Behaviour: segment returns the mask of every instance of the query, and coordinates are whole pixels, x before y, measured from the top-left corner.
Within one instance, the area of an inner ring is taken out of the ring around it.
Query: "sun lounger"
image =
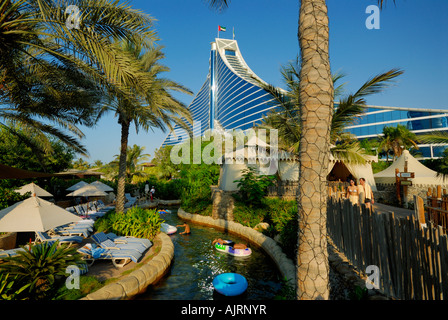
[[[94,244],[88,244],[77,250],[78,251],[89,266],[93,264],[95,260],[100,259],[104,259],[111,260],[115,267],[121,268],[131,261],[136,262],[141,258],[141,254],[134,250],[121,250],[113,249],[107,250],[103,248],[98,247]]]
[[[0,250],[0,259],[1,259],[18,255],[18,252],[22,251],[26,251],[25,250],[24,248],[13,248],[15,249],[4,250]]]
[[[74,224],[64,225],[53,229],[54,232],[60,235],[69,235],[73,236],[76,235],[85,237],[85,238],[89,236],[92,231],[93,233],[93,224],[85,223],[76,223]]]
[[[47,232],[42,232],[36,231],[36,239],[41,242],[45,242],[58,241],[61,243],[69,243],[70,246],[74,243],[81,243],[83,239],[83,237],[79,236],[51,236],[46,233]]]
[[[54,228],[53,231],[56,235],[63,236],[81,236],[85,238],[86,238],[90,235],[90,231],[88,229],[84,228],[71,228],[65,229],[67,228],[63,228],[57,227],[59,228]]]
[[[149,249],[153,245],[151,241],[148,239],[132,237],[124,236],[119,236],[111,232],[106,234],[107,238],[111,240],[115,243],[130,243],[134,242],[141,243],[147,249]]]
[[[111,249],[120,250],[134,250],[141,254],[145,252],[147,248],[141,243],[136,242],[120,243],[116,243],[111,240],[102,232],[101,232],[91,236],[92,241],[93,239],[97,245],[107,250]]]

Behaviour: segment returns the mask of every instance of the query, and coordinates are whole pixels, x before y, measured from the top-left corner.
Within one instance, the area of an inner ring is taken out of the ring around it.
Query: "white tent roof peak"
[[[31,195],[36,195],[40,197],[52,197],[53,195],[44,189],[34,183],[30,183],[26,185],[25,185],[18,189],[17,188],[17,192],[23,195],[28,192],[31,192]]]
[[[32,196],[11,206],[0,211],[0,232],[13,232],[42,231],[46,231],[55,227],[67,224],[73,222],[81,221],[81,218],[56,205],[55,204],[35,196]]]
[[[444,182],[442,177],[437,177],[437,172],[425,166],[410,154],[408,150],[404,150],[401,156],[396,159],[389,167],[382,171],[374,174],[375,181],[378,183],[383,183],[390,184],[395,183],[395,169],[398,169],[399,172],[404,172],[405,161],[407,161],[407,172],[412,172],[415,174],[415,178],[411,179],[414,184],[439,185],[443,185],[448,183]]]

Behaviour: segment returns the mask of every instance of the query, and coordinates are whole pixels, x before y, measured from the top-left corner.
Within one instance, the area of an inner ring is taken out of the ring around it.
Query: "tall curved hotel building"
[[[189,107],[195,123],[190,126],[194,136],[202,135],[208,129],[239,129],[244,130],[252,128],[254,124],[259,123],[264,115],[275,106],[269,93],[260,87],[260,82],[264,83],[249,67],[244,60],[240,51],[236,40],[221,39],[217,38],[211,45],[210,63],[209,72],[203,85],[192,101]],[[173,145],[188,139],[188,133],[177,125],[165,140],[162,146]]]
[[[246,130],[261,122],[263,116],[270,110],[276,107],[271,96],[259,86],[263,82],[249,67],[244,60],[236,40],[223,39],[217,38],[211,45],[209,71],[204,83],[189,106],[195,123],[190,126],[194,136],[202,135],[207,129],[237,129]],[[448,109],[404,108],[398,107],[368,106],[364,114],[360,116],[356,123],[345,129],[360,139],[375,138],[382,134],[382,130],[386,126],[404,125],[417,135],[434,131],[448,131]],[[172,145],[185,141],[189,137],[186,131],[176,125],[161,146]],[[419,146],[419,151],[422,155],[422,159],[440,157],[446,146],[424,144]]]

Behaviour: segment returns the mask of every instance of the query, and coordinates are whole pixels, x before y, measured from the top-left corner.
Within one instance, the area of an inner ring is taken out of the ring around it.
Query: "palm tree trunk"
[[[127,172],[126,174],[127,165],[126,161],[127,157],[127,151],[129,131],[129,121],[123,120],[120,116],[119,121],[121,125],[121,141],[119,163],[118,184],[117,189],[116,212],[124,212],[125,196],[125,187]]]
[[[334,92],[329,59],[329,31],[327,9],[325,0],[301,0],[298,35],[302,56],[302,64],[300,76],[301,134],[299,157],[300,157],[300,167],[298,198],[299,225],[297,263],[297,299],[329,299],[329,267],[328,263],[326,221],[327,199],[327,183],[326,179],[330,152],[330,125],[333,112],[333,96]]]

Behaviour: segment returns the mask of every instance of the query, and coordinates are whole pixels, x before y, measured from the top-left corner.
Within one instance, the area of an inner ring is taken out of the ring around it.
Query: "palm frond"
[[[357,164],[365,164],[367,160],[366,159],[366,155],[364,151],[360,146],[359,141],[350,141],[339,144],[335,146],[330,149],[332,154],[336,159],[343,160],[350,163]]]
[[[423,143],[438,144],[448,144],[448,132],[442,131],[435,131],[427,134],[425,134],[418,136],[419,141]]]

